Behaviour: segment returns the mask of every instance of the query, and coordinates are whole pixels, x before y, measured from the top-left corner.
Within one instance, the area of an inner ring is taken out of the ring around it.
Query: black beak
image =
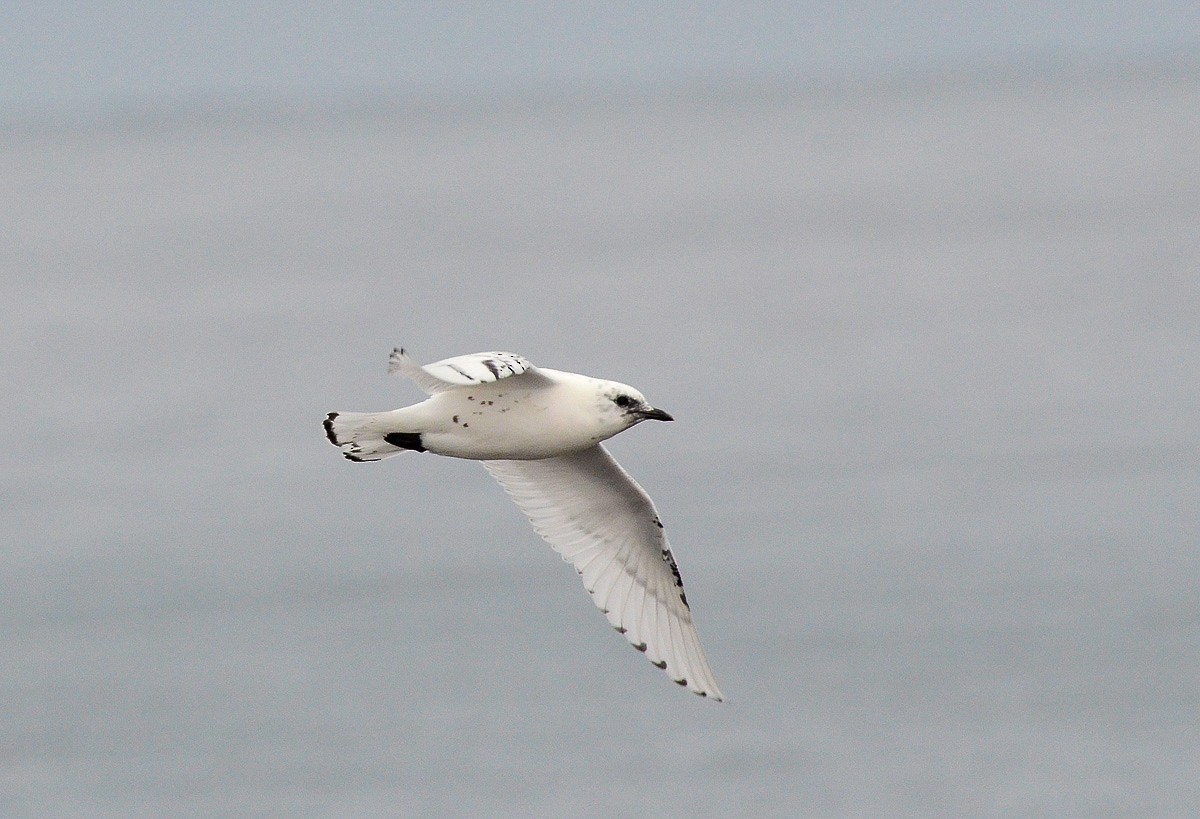
[[[672,416],[663,410],[654,408],[650,408],[647,410],[638,411],[643,419],[663,421],[672,421],[674,420]]]

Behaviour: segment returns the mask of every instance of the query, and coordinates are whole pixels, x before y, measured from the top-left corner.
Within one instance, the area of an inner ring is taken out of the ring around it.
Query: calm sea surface
[[[721,89],[664,95],[151,112],[80,127],[11,126],[0,133],[0,383],[7,433],[0,457],[0,806],[4,815],[982,815],[1182,814],[1200,799],[1200,77],[1187,69],[927,78],[892,85]],[[387,351],[402,343],[422,360],[506,348],[544,365],[631,382],[680,420],[626,432],[610,448],[657,500],[727,704],[687,696],[613,633],[574,577],[476,464],[415,456],[359,466],[340,459],[319,426],[327,410],[386,409],[419,399],[415,388],[386,375]]]

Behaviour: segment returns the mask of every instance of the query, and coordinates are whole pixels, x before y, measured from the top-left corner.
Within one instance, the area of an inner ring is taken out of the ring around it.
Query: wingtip
[[[388,370],[389,374],[393,374],[403,369],[408,361],[408,357],[403,347],[394,347],[392,352],[389,355]]]

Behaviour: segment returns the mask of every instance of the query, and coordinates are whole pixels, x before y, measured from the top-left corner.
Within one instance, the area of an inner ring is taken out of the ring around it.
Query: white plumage
[[[330,413],[325,420],[326,435],[352,461],[380,460],[410,449],[481,461],[532,522],[536,531],[577,570],[592,598],[614,627],[676,682],[705,697],[723,699],[703,652],[675,562],[652,500],[599,443],[644,420],[672,420],[668,414],[651,406],[637,390],[620,383],[536,367],[517,354],[494,352],[459,356],[421,367],[398,348],[391,355],[389,372],[404,374],[431,396],[423,403],[380,413]]]

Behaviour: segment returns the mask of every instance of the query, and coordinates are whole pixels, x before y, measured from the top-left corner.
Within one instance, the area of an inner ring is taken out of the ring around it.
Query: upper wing
[[[400,348],[395,348],[389,358],[389,373],[399,372],[409,378],[430,395],[464,386],[483,384],[526,373],[538,375],[537,371],[530,362],[518,355],[505,352],[489,352],[464,355],[450,358],[424,366],[419,365]]]
[[[543,460],[494,460],[482,462],[529,518],[537,532],[576,569],[595,602],[615,628],[678,683],[701,695],[723,700],[702,650],[677,568],[651,499],[600,445],[580,452]]]

